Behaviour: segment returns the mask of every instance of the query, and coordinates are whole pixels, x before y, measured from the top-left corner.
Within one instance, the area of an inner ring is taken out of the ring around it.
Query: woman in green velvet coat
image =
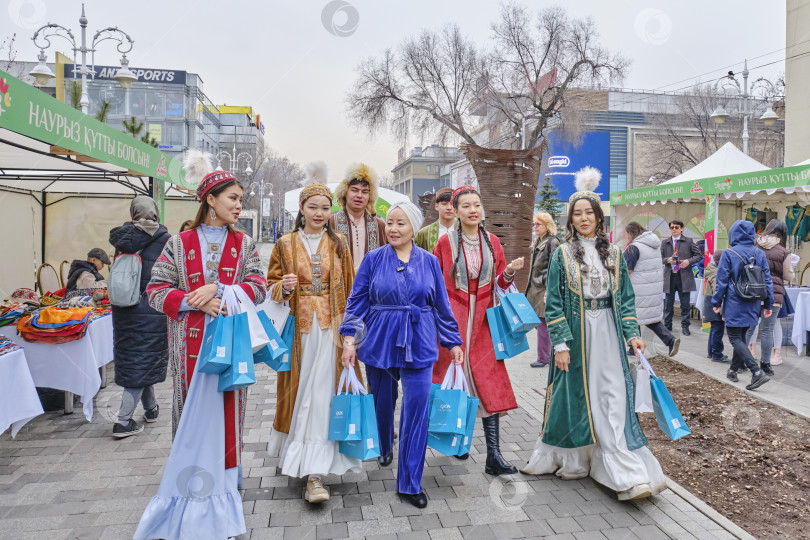
[[[626,354],[627,348],[643,351],[635,310],[634,295],[624,259],[619,249],[610,243],[604,231],[604,219],[598,195],[594,191],[601,175],[594,169],[587,168],[577,174],[577,192],[570,198],[567,226],[567,242],[556,250],[549,265],[545,314],[554,351],[554,362],[550,367],[546,396],[544,424],[536,448],[523,472],[533,474],[555,474],[564,479],[582,478],[589,475],[596,481],[616,491],[620,500],[648,497],[666,488],[665,478],[658,462],[649,450],[635,412],[634,387]]]

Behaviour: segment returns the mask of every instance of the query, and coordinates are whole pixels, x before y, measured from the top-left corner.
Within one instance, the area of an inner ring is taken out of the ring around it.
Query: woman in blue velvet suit
[[[429,398],[433,367],[438,358],[438,344],[450,350],[457,365],[463,362],[462,340],[449,302],[444,280],[436,257],[415,246],[412,240],[422,221],[421,211],[411,202],[394,204],[387,214],[386,235],[390,244],[367,253],[358,270],[340,330],[344,338],[343,366],[353,366],[357,358],[365,364],[370,390],[374,397],[380,439],[381,465],[389,465],[393,457],[394,417],[399,381],[403,384],[403,399],[400,422],[397,490],[404,500],[420,508],[427,506],[427,498],[420,484],[426,451],[429,414]]]

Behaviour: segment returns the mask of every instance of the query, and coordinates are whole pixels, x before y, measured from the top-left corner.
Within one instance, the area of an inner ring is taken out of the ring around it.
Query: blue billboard
[[[572,142],[566,139],[562,132],[552,131],[547,138],[549,152],[544,159],[539,179],[538,188],[542,185],[545,177],[549,175],[552,183],[559,192],[558,198],[565,203],[575,191],[574,182],[575,173],[586,166],[594,167],[602,173],[602,179],[597,189],[597,193],[603,201],[609,200],[610,188],[609,168],[610,154],[609,132],[583,132],[578,140]]]

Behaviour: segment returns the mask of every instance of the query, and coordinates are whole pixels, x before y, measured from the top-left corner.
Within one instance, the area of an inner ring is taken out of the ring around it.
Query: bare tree
[[[577,109],[572,106],[572,89],[621,82],[629,67],[629,60],[617,53],[613,53],[599,44],[597,27],[592,18],[571,18],[561,6],[541,9],[534,18],[525,6],[510,3],[502,5],[498,22],[492,25],[494,46],[486,62],[488,70],[479,82],[483,102],[497,112],[496,118],[510,123],[518,133],[527,125],[526,148],[533,148],[542,137],[553,118],[564,124],[578,124]]]
[[[393,189],[395,182],[395,178],[393,173],[388,173],[384,174],[379,178],[378,185],[385,188]]]
[[[410,134],[416,134],[423,138],[430,137],[444,145],[451,136],[475,144],[471,131],[472,108],[477,102],[475,83],[483,69],[481,55],[475,44],[464,36],[457,25],[449,25],[438,31],[425,30],[417,36],[405,39],[396,50],[386,49],[381,56],[367,59],[358,66],[359,77],[347,97],[348,114],[355,124],[366,129],[371,135],[390,128],[392,135],[403,140]]]
[[[735,99],[729,100],[710,83],[692,88],[689,93],[673,96],[671,106],[659,108],[652,117],[652,132],[640,138],[637,153],[640,157],[635,176],[637,186],[648,178],[654,178],[656,183],[669,179],[682,173],[706,159],[728,141],[742,149],[742,121],[739,114],[734,114],[719,126],[710,116],[720,101],[725,101],[730,112],[737,113],[741,111],[743,101]],[[780,167],[783,162],[783,137],[775,130],[768,128],[756,120],[766,110],[769,100],[753,100],[752,117],[749,121],[749,156],[770,167]],[[772,91],[768,96],[772,100],[777,97]]]

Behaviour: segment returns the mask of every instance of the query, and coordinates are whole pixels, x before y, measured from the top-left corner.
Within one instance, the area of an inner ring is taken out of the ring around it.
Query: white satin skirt
[[[547,445],[539,439],[532,455],[522,472],[529,474],[554,474],[563,479],[575,479],[589,476],[599,483],[618,492],[625,491],[642,484],[650,484],[653,495],[666,489],[666,479],[658,461],[646,446],[632,451],[628,449],[624,433],[626,418],[627,395],[620,351],[626,346],[618,343],[615,318],[612,309],[585,310],[586,349],[586,365],[588,376],[588,392],[597,444],[576,448],[561,448]]]

